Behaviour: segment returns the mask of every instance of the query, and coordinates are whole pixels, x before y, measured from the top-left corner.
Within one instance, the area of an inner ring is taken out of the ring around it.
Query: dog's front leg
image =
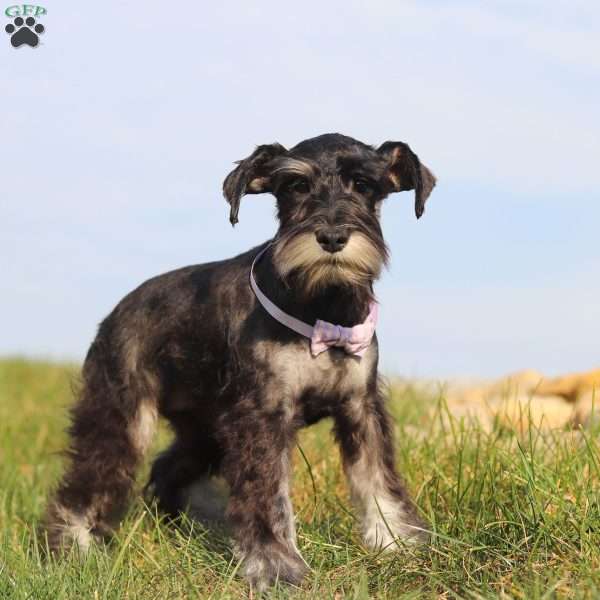
[[[423,530],[424,525],[418,516],[401,479],[395,468],[393,425],[385,407],[383,398],[377,391],[367,396],[358,396],[349,400],[335,417],[336,435],[340,445],[344,468],[349,484],[352,499],[361,515],[363,538],[369,547],[388,550],[397,549],[396,539],[413,542],[425,538]]]
[[[242,562],[242,572],[256,589],[261,590],[278,580],[298,585],[308,569],[297,548],[294,520],[289,494],[290,446],[294,438],[294,433],[280,413],[265,414],[254,406],[227,416],[221,428],[223,443],[225,451],[222,472],[230,486],[230,498],[227,510],[227,517],[233,529],[237,552]]]

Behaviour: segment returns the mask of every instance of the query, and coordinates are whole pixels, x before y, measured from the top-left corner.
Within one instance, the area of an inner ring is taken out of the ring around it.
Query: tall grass
[[[390,404],[397,424],[398,464],[432,532],[431,544],[421,548],[403,548],[391,554],[372,553],[363,548],[327,421],[301,433],[295,457],[294,505],[297,512],[300,549],[313,570],[300,589],[279,586],[272,593],[275,598],[558,598],[600,598],[600,480],[599,431],[542,430],[528,424],[515,430],[498,423],[491,430],[474,421],[457,420],[448,414],[443,398],[425,397],[409,389],[390,389]],[[77,375],[77,367],[16,360],[0,360],[0,599],[103,599],[248,598],[248,586],[239,578],[227,535],[186,520],[178,528],[163,522],[152,506],[145,506],[139,495],[109,547],[94,547],[84,562],[75,556],[49,563],[42,561],[35,528],[47,495],[61,473],[60,451],[65,444],[66,409],[71,401],[70,380]],[[165,445],[168,433],[163,429],[156,446]]]

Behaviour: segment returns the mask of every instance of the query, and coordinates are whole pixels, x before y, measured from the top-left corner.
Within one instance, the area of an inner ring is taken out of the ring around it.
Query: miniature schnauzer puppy
[[[136,470],[150,446],[159,414],[170,421],[176,440],[154,463],[150,483],[160,507],[173,516],[186,509],[189,489],[211,475],[220,475],[230,487],[226,514],[246,578],[259,590],[278,580],[299,584],[308,568],[298,549],[289,488],[291,451],[298,429],[332,416],[352,499],[360,513],[365,544],[375,548],[393,548],[395,539],[418,540],[424,528],[395,468],[393,427],[377,382],[378,344],[373,334],[377,307],[372,286],[389,257],[379,223],[381,202],[389,193],[415,189],[415,216],[420,217],[436,180],[406,143],[389,141],[376,148],[340,134],[325,134],[302,142],[289,150],[277,143],[260,146],[225,178],[223,189],[235,225],[242,195],[270,192],[276,197],[279,228],[271,241],[231,259],[182,268],[148,280],[124,298],[100,326],[84,362],[78,402],[73,406],[68,468],[49,505],[44,523],[51,550],[77,545],[83,551],[119,520],[131,490]]]

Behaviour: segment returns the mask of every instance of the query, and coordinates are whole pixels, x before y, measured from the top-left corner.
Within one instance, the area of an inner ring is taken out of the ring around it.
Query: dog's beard
[[[367,236],[359,232],[353,232],[344,248],[340,252],[330,253],[322,249],[317,241],[314,233],[301,233],[287,239],[283,238],[276,242],[274,256],[274,264],[280,276],[285,280],[292,276],[303,286],[305,292],[309,295],[327,287],[334,285],[369,287],[373,281],[379,277],[382,267],[385,263],[386,257]]]

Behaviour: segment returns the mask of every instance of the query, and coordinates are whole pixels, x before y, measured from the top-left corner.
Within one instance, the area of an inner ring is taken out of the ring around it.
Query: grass
[[[404,548],[385,556],[363,549],[327,421],[301,433],[299,443],[305,456],[296,451],[293,502],[297,512],[300,549],[313,570],[300,589],[276,587],[271,598],[526,598],[600,598],[600,464],[598,431],[540,430],[528,425],[514,430],[499,423],[489,431],[475,421],[456,420],[447,414],[443,399],[422,396],[410,389],[391,388],[390,403],[397,425],[398,450],[397,463],[434,535],[429,546],[417,549]],[[146,507],[138,496],[110,546],[97,548],[81,563],[76,556],[44,564],[36,538],[36,525],[48,493],[61,472],[60,450],[65,446],[66,408],[71,401],[70,383],[78,367],[9,359],[0,361],[0,599],[104,599],[249,598],[248,586],[239,578],[227,537],[188,521],[178,528],[163,523],[152,507]],[[168,432],[162,430],[156,447],[166,444]]]

